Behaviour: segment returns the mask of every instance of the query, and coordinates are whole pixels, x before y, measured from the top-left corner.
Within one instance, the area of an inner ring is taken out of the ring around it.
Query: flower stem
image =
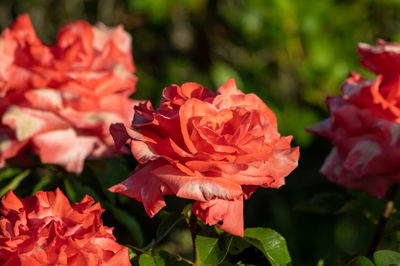
[[[390,188],[386,194],[385,199],[385,207],[378,222],[374,235],[373,239],[370,245],[367,255],[368,257],[372,257],[372,256],[376,249],[383,235],[385,226],[389,217],[392,213],[394,205],[394,200],[399,187],[399,185],[395,184],[393,184]]]
[[[198,232],[197,231],[197,218],[193,212],[192,211],[188,222],[189,229],[191,233],[193,246],[194,265],[199,265],[199,260],[196,248],[196,236]]]

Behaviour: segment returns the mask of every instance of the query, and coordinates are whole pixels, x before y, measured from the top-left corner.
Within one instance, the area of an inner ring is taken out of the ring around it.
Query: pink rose
[[[179,197],[195,200],[193,211],[200,219],[211,225],[215,225],[232,234],[243,236],[243,196],[246,200],[259,187],[278,188],[284,184],[284,178],[298,165],[299,149],[290,147],[291,137],[281,137],[277,130],[276,116],[254,93],[246,95],[236,88],[235,80],[231,79],[218,89],[217,94],[195,83],[186,83],[181,86],[172,85],[164,89],[160,107],[154,110],[150,102],[142,103],[135,107],[134,119],[131,127],[127,127],[122,124],[114,124],[109,128],[118,148],[128,143],[135,158],[139,161],[139,165],[133,175],[121,183],[112,187],[110,191],[123,194],[142,202],[149,216],[153,217],[165,204],[163,195],[174,194]]]
[[[378,39],[378,46],[374,47],[366,44],[359,44],[358,51],[362,56],[361,64],[378,76],[372,80],[363,79],[358,73],[351,73],[349,77],[341,87],[342,96],[328,97],[327,102],[331,116],[317,125],[312,126],[308,130],[323,137],[330,138],[335,146],[325,161],[320,171],[331,181],[349,188],[363,190],[374,197],[383,198],[391,182],[400,183],[400,106],[399,89],[400,44],[392,43],[387,43]]]
[[[41,191],[25,199],[18,198],[11,190],[2,198],[1,204],[0,231],[0,264],[6,266],[77,265],[85,265],[89,266],[104,265],[130,265],[128,249],[118,244],[112,233],[112,228],[104,226],[100,217],[103,210],[99,203],[94,204],[94,200],[90,196],[85,196],[80,203],[71,204],[59,189],[53,192],[45,192]]]
[[[28,15],[21,15],[10,28],[5,30],[0,38],[0,125],[0,167],[4,164],[6,159],[13,157],[23,148],[29,148],[40,156],[42,162],[62,165],[69,172],[81,173],[85,158],[102,158],[113,153],[113,141],[108,129],[111,122],[129,123],[132,115],[132,111],[135,101],[128,98],[135,91],[136,77],[131,73],[135,70],[131,53],[131,39],[121,26],[111,29],[101,24],[93,26],[83,21],[74,22],[61,28],[57,37],[56,45],[44,45],[36,36]]]

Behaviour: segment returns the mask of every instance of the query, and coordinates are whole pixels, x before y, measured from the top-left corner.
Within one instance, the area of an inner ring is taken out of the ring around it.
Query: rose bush
[[[128,249],[118,244],[112,233],[112,228],[104,226],[100,217],[103,211],[99,203],[94,204],[94,200],[87,195],[78,203],[71,204],[58,188],[55,192],[47,192],[39,191],[34,196],[30,196],[25,199],[18,198],[11,190],[1,200],[0,235],[0,264],[5,265],[37,266],[46,265],[85,265],[89,266],[102,265],[130,265]]]
[[[259,187],[278,188],[284,184],[284,178],[298,165],[299,149],[290,147],[291,137],[281,137],[277,129],[276,116],[254,93],[246,95],[236,88],[235,80],[230,80],[220,87],[217,94],[195,83],[186,83],[181,86],[172,85],[164,89],[160,107],[155,110],[148,101],[135,106],[135,113],[131,128],[120,124],[114,124],[109,128],[117,147],[122,147],[125,143],[129,144],[133,155],[140,163],[133,175],[121,183],[110,188],[110,191],[120,193],[142,202],[149,216],[153,217],[165,204],[163,195],[174,194],[179,197],[195,200],[193,211],[200,219],[211,225],[215,225],[232,234],[243,236],[243,196],[246,200]]]
[[[351,73],[349,77],[341,87],[342,96],[327,97],[327,103],[330,113],[330,117],[320,123],[309,128],[309,131],[324,137],[330,138],[335,146],[323,164],[321,171],[331,181],[352,189],[361,189],[374,196],[380,198],[384,196],[391,182],[400,183],[400,89],[398,85],[400,80],[400,44],[394,43],[387,43],[379,39],[376,47],[365,44],[359,44],[358,51],[362,57],[361,64],[377,75],[375,79],[370,80],[362,78],[359,73]]]
[[[39,155],[42,162],[63,165],[67,171],[81,173],[85,158],[100,158],[110,155],[113,151],[113,141],[108,131],[111,122],[119,122],[128,123],[132,117],[134,101],[127,97],[135,91],[136,78],[132,73],[135,69],[131,52],[131,39],[121,26],[109,28],[101,24],[93,26],[83,21],[77,21],[62,27],[59,31],[55,45],[45,45],[36,36],[28,15],[21,15],[10,28],[5,30],[0,38],[0,166],[4,165],[6,159],[13,157],[23,148],[29,148]]]

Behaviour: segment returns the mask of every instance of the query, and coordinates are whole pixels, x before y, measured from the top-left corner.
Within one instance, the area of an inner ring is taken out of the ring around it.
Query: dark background
[[[287,177],[287,184],[278,190],[260,188],[245,204],[245,227],[265,226],[275,229],[286,238],[294,265],[342,265],[356,255],[365,255],[374,229],[374,224],[383,206],[379,200],[371,199],[364,193],[349,191],[328,182],[318,171],[331,147],[329,141],[317,138],[305,132],[305,128],[328,116],[324,100],[326,96],[339,94],[340,85],[345,79],[349,71],[357,71],[368,77],[373,77],[358,65],[359,57],[356,52],[357,42],[374,43],[378,37],[390,41],[400,41],[400,1],[392,0],[369,1],[337,0],[314,1],[310,0],[241,0],[124,0],[83,0],[0,0],[0,28],[8,27],[18,14],[29,13],[38,35],[46,43],[54,43],[59,26],[81,18],[93,24],[99,20],[109,26],[122,24],[133,37],[133,53],[139,81],[133,99],[150,99],[157,107],[163,87],[173,83],[196,82],[214,90],[231,77],[235,78],[239,88],[247,93],[256,93],[276,113],[280,134],[294,136],[294,145],[301,147],[299,167]],[[32,193],[32,187],[43,181],[41,189],[53,189],[59,185],[73,201],[80,200],[83,194],[88,193],[101,203],[107,210],[103,216],[105,224],[114,227],[118,242],[144,246],[154,238],[158,220],[148,218],[141,204],[133,200],[106,192],[103,187],[112,185],[128,177],[136,163],[132,157],[127,156],[100,162],[89,162],[81,177],[65,177],[64,173],[54,174],[44,182],[49,170],[37,170],[21,183],[16,191],[18,195],[25,196]],[[169,251],[191,257],[190,235],[182,223],[160,247]],[[395,215],[388,227],[389,232],[380,247],[398,251],[397,231],[390,226],[399,218]],[[167,211],[179,210],[190,201],[167,197]],[[245,257],[243,262],[262,263]]]

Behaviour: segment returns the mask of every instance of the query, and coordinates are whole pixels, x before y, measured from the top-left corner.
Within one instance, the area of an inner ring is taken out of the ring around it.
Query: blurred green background
[[[196,82],[214,90],[231,77],[235,78],[239,88],[247,93],[256,93],[276,114],[281,135],[294,135],[294,144],[301,147],[300,165],[287,179],[287,185],[278,190],[259,189],[245,205],[245,226],[268,226],[280,232],[286,239],[295,265],[342,265],[357,254],[365,254],[374,229],[374,223],[382,207],[382,203],[375,199],[369,199],[364,193],[348,191],[328,182],[318,171],[331,147],[329,141],[319,139],[305,132],[305,128],[326,117],[325,96],[338,94],[340,85],[351,71],[357,71],[368,77],[372,76],[358,65],[359,57],[356,52],[357,42],[374,43],[378,37],[390,41],[400,41],[400,0],[325,0],[321,1],[301,0],[219,0],[98,0],[0,0],[0,24],[1,30],[10,25],[18,14],[29,13],[38,35],[46,43],[54,42],[58,28],[64,24],[79,19],[88,20],[91,24],[100,21],[111,27],[122,23],[133,38],[133,53],[139,80],[136,93],[132,97],[136,99],[150,99],[157,107],[163,87],[173,83]],[[106,211],[103,217],[107,225],[116,227],[115,232],[120,242],[143,246],[153,238],[158,221],[147,217],[141,204],[124,197],[112,195],[101,188],[125,179],[136,164],[133,158],[128,156],[109,160],[105,164],[90,161],[81,177],[57,178],[38,171],[34,172],[32,178],[23,180],[17,190],[20,196],[30,194],[33,186],[43,182],[35,188],[51,189],[60,184],[70,198],[79,200],[83,193],[88,193],[101,202]],[[191,253],[186,244],[190,242],[190,236],[185,233],[182,226],[174,231],[164,247],[172,252]],[[398,249],[397,228],[391,231],[389,223],[389,233],[380,248]],[[167,198],[169,211],[181,208],[189,201]],[[261,264],[250,252],[243,262]],[[392,222],[400,218],[395,216]]]

